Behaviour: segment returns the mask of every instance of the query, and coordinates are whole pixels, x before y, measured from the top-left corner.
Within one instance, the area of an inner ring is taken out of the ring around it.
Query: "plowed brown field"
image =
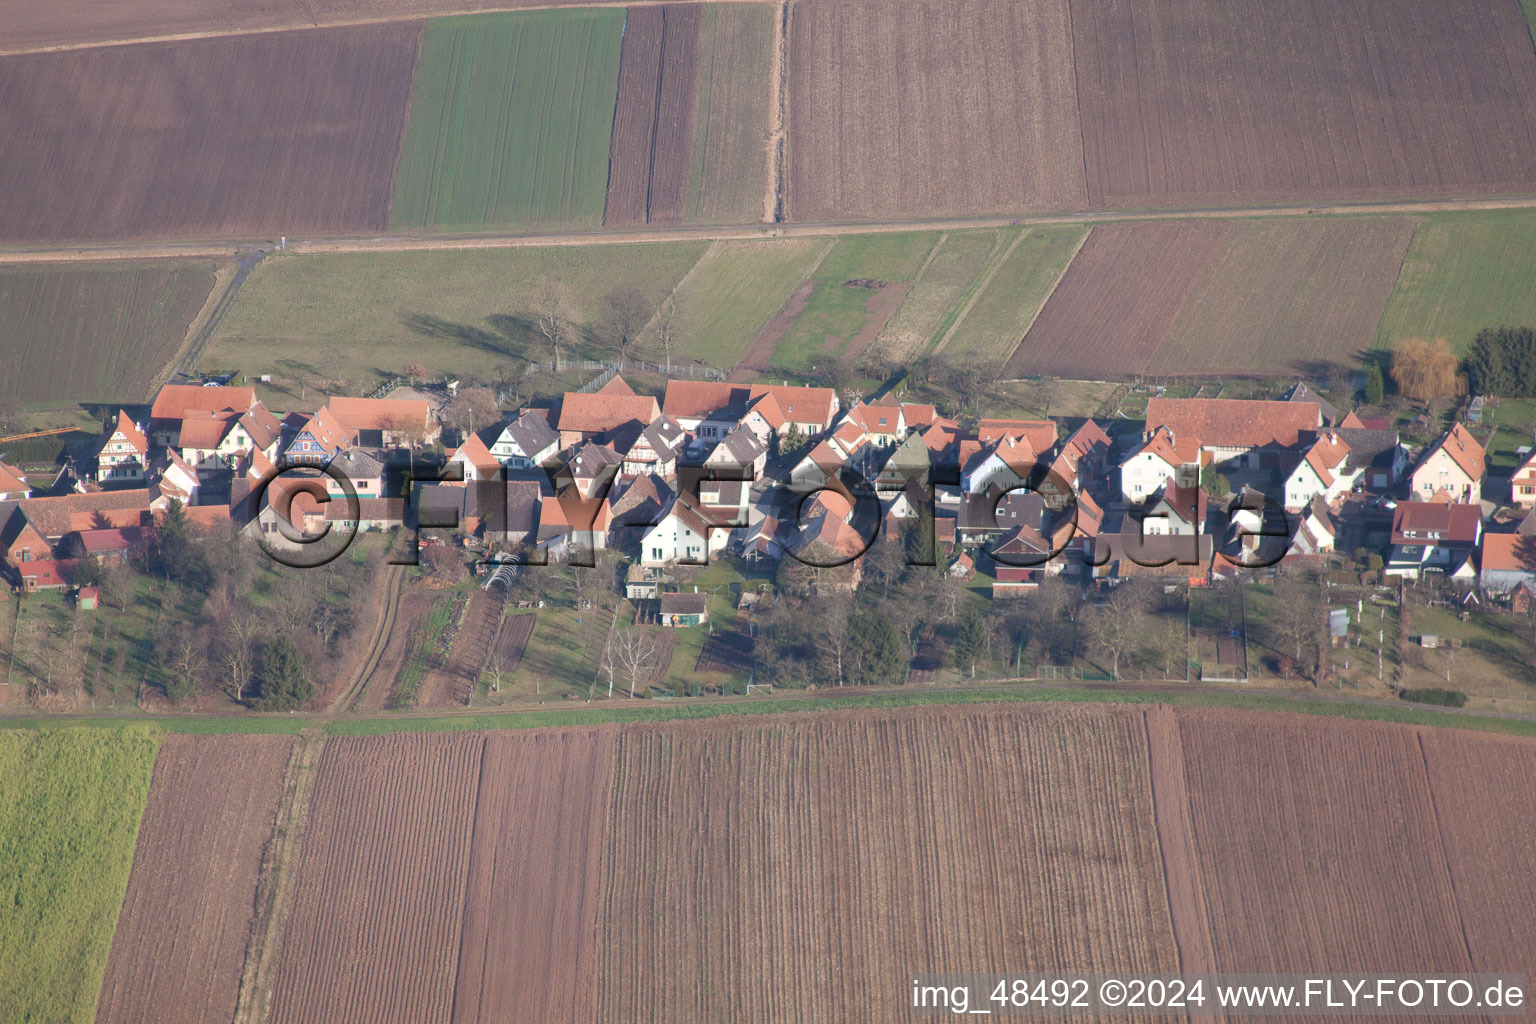
[[[1003,370],[1006,377],[1046,374],[1079,379],[1104,379],[1143,373],[1162,338],[1231,226],[1219,221],[1149,221],[1096,226]]]
[[[1457,898],[1416,729],[1385,724],[1208,709],[1178,711],[1196,847],[1218,972],[1466,972],[1472,969]],[[1459,746],[1476,738],[1448,733],[1446,742]],[[1528,944],[1531,927],[1528,916],[1522,930]]]
[[[167,1024],[229,1021],[234,1015],[263,854],[272,834],[285,769],[294,742],[291,736],[183,736],[167,735],[156,757],[148,803],[139,830],[133,865],[98,1002],[98,1022],[155,1021]]]
[[[995,213],[1083,207],[1087,205],[1067,0],[1023,4],[1010,0],[912,0],[898,4],[867,2],[794,4],[789,33],[788,216],[793,221],[825,221]]]
[[[1146,775],[1146,738],[1140,710],[1106,706],[968,711],[927,708],[918,713],[819,714],[752,723],[720,722],[627,728],[620,734],[603,905],[599,1020],[888,1021],[912,1019],[904,998],[914,972],[1177,970]]]
[[[289,1023],[343,1024],[356,1020],[444,1021],[451,1016],[472,830],[484,736],[447,733],[328,739],[323,751],[305,829],[274,985],[272,1019]]]
[[[1536,928],[1532,927],[1529,902],[1517,894],[1528,891],[1532,879],[1536,879],[1536,815],[1531,806],[1531,780],[1536,779],[1536,746],[1527,741],[1425,729],[1419,737],[1467,943],[1475,967],[1490,972],[1525,970],[1528,976],[1536,962]]]
[[[452,1020],[457,1024],[521,1023],[533,1019],[549,1024],[595,1021],[599,894],[602,882],[605,819],[617,732],[616,727],[489,735],[485,743],[466,896]]]
[[[670,4],[662,6],[630,8],[627,15],[620,67],[619,92],[610,147],[610,168],[604,224],[679,223],[683,218],[691,159],[702,8],[691,4]]]
[[[1529,192],[1536,186],[1536,56],[1518,4],[1501,0],[1350,0],[1297,0],[1283,4],[1265,0],[1072,0],[1072,25],[1088,192],[1093,207],[1238,204],[1275,201]]]
[[[1416,224],[1410,217],[1328,219],[1313,218],[1230,221],[1205,220],[1124,222],[1096,227],[1005,367],[1010,377],[1041,373],[1110,380],[1147,373],[1161,375],[1200,374],[1287,375],[1318,373],[1325,363],[1354,365],[1372,344]]]
[[[0,182],[0,239],[34,241],[266,235],[385,230],[421,23],[400,23],[385,26],[280,33],[0,58]]]

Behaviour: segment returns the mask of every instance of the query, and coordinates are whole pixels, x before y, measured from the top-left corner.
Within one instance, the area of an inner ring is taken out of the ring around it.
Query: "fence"
[[[669,377],[684,377],[713,380],[723,380],[727,376],[725,371],[695,363],[685,364],[655,363],[636,359],[627,359],[617,362],[590,360],[561,360],[559,370],[610,371],[615,374],[631,371],[653,373]],[[554,364],[529,362],[523,372],[524,377],[542,373],[555,372]]]

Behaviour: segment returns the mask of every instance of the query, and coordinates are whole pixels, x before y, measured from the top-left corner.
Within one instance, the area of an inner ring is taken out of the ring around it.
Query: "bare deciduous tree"
[[[612,337],[621,365],[627,356],[630,347],[651,316],[650,304],[645,295],[640,289],[631,285],[620,285],[608,291],[603,300],[603,322],[607,332]]]
[[[1086,622],[1092,646],[1111,659],[1111,676],[1118,681],[1120,660],[1135,653],[1144,642],[1147,628],[1148,608],[1145,592],[1132,585],[1121,585],[1113,593],[1104,607],[1092,609]]]
[[[605,661],[609,671],[609,698],[613,697],[614,677],[616,672],[626,679],[631,694],[638,696],[641,680],[649,670],[655,658],[658,644],[654,634],[643,628],[617,629],[610,632],[605,650]]]
[[[562,347],[568,340],[571,328],[570,303],[566,289],[556,281],[544,281],[535,289],[533,310],[536,328],[550,354],[554,371],[559,373]]]

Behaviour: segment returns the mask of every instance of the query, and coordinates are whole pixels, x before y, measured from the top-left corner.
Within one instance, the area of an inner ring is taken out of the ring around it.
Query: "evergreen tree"
[[[907,665],[905,645],[897,628],[890,618],[880,610],[870,609],[855,613],[852,625],[854,634],[857,639],[860,681],[873,685],[900,683],[905,680]]]
[[[1380,365],[1373,361],[1367,366],[1365,382],[1365,398],[1368,405],[1379,405],[1383,402],[1385,394],[1385,385]]]
[[[252,703],[258,710],[271,711],[291,710],[298,707],[315,695],[315,687],[305,671],[302,653],[292,639],[284,634],[265,639],[259,644],[256,670],[257,694]]]
[[[968,609],[960,618],[950,650],[953,655],[956,666],[973,677],[975,673],[975,663],[984,651],[986,640],[986,625],[981,615],[973,609]]]

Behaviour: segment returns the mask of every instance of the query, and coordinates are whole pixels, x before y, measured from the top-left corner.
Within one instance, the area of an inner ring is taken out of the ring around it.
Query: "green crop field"
[[[955,321],[985,271],[1017,235],[1017,230],[996,228],[947,233],[898,311],[881,334],[880,345],[889,358],[899,360],[909,359],[928,349]]]
[[[686,206],[686,220],[704,223],[743,223],[763,219],[767,169],[767,143],[771,99],[770,79],[776,6],[767,4],[710,4],[705,10],[700,42],[692,160]]]
[[[88,1024],[94,1020],[98,990],[126,885],[160,734],[150,726],[130,726],[121,730],[63,729],[0,731],[0,890],[0,1021]]]
[[[215,279],[213,265],[205,262],[137,261],[114,263],[6,267],[0,270],[0,348],[4,353],[4,372],[0,372],[0,401],[51,402],[114,400],[129,403],[145,400],[156,376],[165,369],[186,337],[188,327],[206,301]]]
[[[793,238],[765,240],[722,240],[714,243],[677,289],[679,329],[673,348],[673,362],[681,363],[697,358],[714,367],[729,368],[735,365],[760,327],[784,304],[832,243],[824,238]]]
[[[1086,228],[1081,225],[1052,225],[1030,228],[989,281],[943,347],[944,356],[951,360],[974,358],[1001,365],[1015,349],[1086,235]]]
[[[601,224],[607,183],[609,142],[614,114],[624,10],[614,9],[511,13],[429,20],[412,87],[409,118],[397,175],[391,214],[391,229],[470,229],[492,225]]]
[[[823,361],[850,353],[851,344],[862,331],[881,329],[883,322],[871,322],[871,305],[879,300],[876,289],[849,286],[846,282],[862,280],[899,284],[913,281],[940,238],[938,232],[910,232],[890,234],[851,235],[841,237],[812,274],[814,286],[805,306],[771,356],[770,366],[785,372],[802,373]]]
[[[530,320],[546,284],[553,285],[577,328],[591,328],[591,338],[571,346],[571,352],[603,353],[596,333],[605,294],[618,285],[633,285],[657,306],[707,250],[703,242],[342,254],[293,254],[268,259],[254,272],[204,353],[202,365],[290,379],[334,378],[367,385],[418,360],[430,373],[496,376],[521,357],[545,358]]]
[[[1388,348],[1409,337],[1444,338],[1456,351],[1464,351],[1482,328],[1506,325],[1536,326],[1536,288],[1532,284],[1532,267],[1536,265],[1536,211],[1498,211],[1429,216],[1416,231],[1375,339],[1378,348]]]

